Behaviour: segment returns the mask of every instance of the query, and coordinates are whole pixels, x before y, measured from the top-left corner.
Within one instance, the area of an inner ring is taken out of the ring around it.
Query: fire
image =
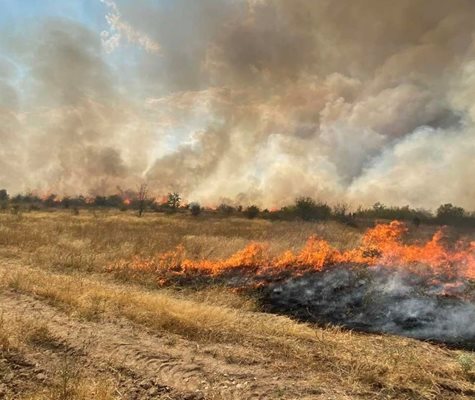
[[[338,265],[380,266],[385,268],[406,269],[413,273],[426,274],[431,276],[460,277],[467,279],[475,279],[475,242],[466,242],[460,241],[449,247],[444,244],[445,235],[443,229],[436,232],[427,243],[405,244],[403,240],[407,232],[406,225],[398,221],[394,221],[389,224],[380,224],[366,231],[358,247],[343,251],[339,250],[323,239],[316,236],[311,236],[299,252],[286,251],[276,257],[269,256],[268,244],[253,242],[227,259],[219,260],[192,260],[187,258],[184,246],[179,246],[173,251],[159,254],[148,258],[136,257],[131,260],[121,260],[108,268],[112,271],[123,270],[131,272],[150,272],[156,274],[159,282],[166,282],[168,277],[178,276],[189,277],[200,275],[215,277],[238,270],[243,274],[251,274],[259,276],[275,276],[285,273],[296,275],[311,271],[320,271]]]
[[[123,204],[127,206],[129,206],[131,204],[131,200],[128,198],[124,198],[123,200]]]
[[[163,196],[159,196],[155,197],[154,202],[158,204],[167,204],[168,200],[168,196],[166,195],[161,195]]]

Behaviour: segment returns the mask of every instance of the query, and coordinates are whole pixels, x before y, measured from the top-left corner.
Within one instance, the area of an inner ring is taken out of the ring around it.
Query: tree
[[[233,213],[234,209],[233,207],[227,204],[223,203],[219,205],[217,209],[219,213],[220,213],[225,216],[229,216]]]
[[[189,204],[189,209],[191,213],[192,216],[196,216],[200,215],[201,211],[201,207],[199,203],[194,202]]]
[[[7,202],[9,198],[9,197],[8,193],[6,189],[0,189],[0,202]]]
[[[65,209],[69,209],[69,208],[71,204],[71,200],[69,196],[65,196],[65,197],[61,199],[61,206],[65,208]]]
[[[114,195],[109,195],[106,200],[107,205],[110,207],[115,207],[119,208],[124,205],[124,199],[118,194],[112,194]]]
[[[45,206],[48,207],[55,207],[61,202],[58,200],[58,196],[55,194],[50,194],[44,201]]]
[[[3,209],[7,209],[8,205],[9,196],[6,189],[0,189],[0,209],[5,210]]]
[[[302,219],[306,221],[315,220],[319,220],[328,219],[331,214],[331,208],[327,204],[323,203],[318,203],[310,197],[301,197],[296,199],[295,206],[295,211],[297,215]]]
[[[148,193],[148,189],[146,184],[142,184],[139,189],[137,196],[138,216],[141,217],[146,207],[147,197]]]
[[[437,217],[441,222],[446,223],[456,222],[462,220],[466,216],[466,212],[463,208],[455,206],[450,203],[448,203],[440,206],[437,210]]]
[[[258,207],[254,205],[251,205],[244,210],[244,214],[247,218],[252,219],[256,218],[259,214],[260,211]]]
[[[94,206],[101,207],[105,207],[107,204],[107,200],[105,196],[96,195],[93,202]]]
[[[179,194],[175,192],[171,193],[168,193],[168,198],[167,203],[168,207],[175,211],[179,208],[181,202],[181,198]]]

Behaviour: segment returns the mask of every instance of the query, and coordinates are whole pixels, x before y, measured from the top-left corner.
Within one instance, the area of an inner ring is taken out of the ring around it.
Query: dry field
[[[317,234],[339,249],[355,247],[361,238],[361,230],[333,223],[278,222],[199,216],[146,214],[142,219],[130,214],[110,211],[82,212],[78,216],[66,211],[50,212],[31,212],[18,215],[0,214],[0,399],[247,399],[466,399],[475,397],[475,357],[469,352],[450,349],[414,340],[387,335],[369,335],[328,327],[324,328],[296,322],[287,317],[260,313],[258,299],[221,287],[161,287],[148,276],[131,278],[109,272],[111,266],[119,260],[152,256],[181,247],[189,259],[224,259],[254,241],[268,243],[271,254],[300,249],[310,235]],[[425,238],[431,235],[433,228],[421,228],[417,235]]]

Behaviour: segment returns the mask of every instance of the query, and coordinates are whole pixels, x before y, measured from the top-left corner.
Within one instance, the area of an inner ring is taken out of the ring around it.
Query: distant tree
[[[146,184],[142,184],[139,189],[137,196],[138,214],[139,217],[141,217],[146,208],[148,191],[147,186]]]
[[[223,203],[217,207],[218,212],[223,215],[225,216],[229,216],[233,213],[234,209],[233,207],[227,204]]]
[[[58,205],[59,203],[57,199],[57,195],[55,194],[50,194],[44,201],[44,203],[46,207],[54,207]],[[25,199],[26,202],[30,202],[32,200],[28,199]]]
[[[247,218],[252,219],[256,218],[259,214],[260,211],[258,207],[254,205],[251,205],[244,210],[244,214]]]
[[[7,202],[9,200],[9,196],[7,190],[5,189],[0,189],[0,202]]]
[[[99,207],[103,207],[107,206],[107,198],[104,196],[96,195],[93,202],[94,205]]]
[[[23,200],[24,196],[21,194],[17,194],[10,199],[12,203],[16,204],[19,203],[23,202]]]
[[[302,219],[306,221],[315,220],[321,220],[328,219],[331,214],[331,208],[327,204],[323,203],[318,203],[310,197],[301,197],[296,199],[295,206],[295,211],[297,215]]]
[[[180,195],[176,192],[172,192],[174,193],[168,193],[168,197],[167,202],[168,207],[174,211],[175,211],[180,207],[181,199]]]
[[[465,210],[464,209],[460,207],[454,206],[452,204],[448,203],[449,204],[444,204],[440,206],[437,210],[437,217],[442,220],[458,219],[463,218],[466,214]]]
[[[69,208],[71,204],[71,200],[70,197],[66,196],[65,197],[61,199],[61,206],[66,209],[70,209]]]
[[[124,199],[118,194],[113,194],[115,195],[110,195],[106,198],[106,202],[109,207],[115,207],[119,208],[123,206],[124,204]]]
[[[86,199],[83,195],[79,195],[79,196],[71,198],[70,201],[70,205],[77,208],[79,207],[83,207],[87,205],[86,200]]]
[[[429,221],[432,217],[431,212],[423,209],[413,209],[407,205],[403,206],[394,206],[388,207],[378,202],[373,205],[372,208],[364,209],[359,207],[356,214],[359,217],[376,219],[397,220],[402,220],[411,221],[416,224],[418,219],[420,224],[424,221]]]
[[[200,215],[202,209],[201,208],[200,204],[195,202],[191,202],[193,203],[190,203],[188,208],[189,208],[191,215],[196,216]]]
[[[8,205],[9,196],[7,190],[3,189],[0,189],[0,209],[4,210],[7,209]]]

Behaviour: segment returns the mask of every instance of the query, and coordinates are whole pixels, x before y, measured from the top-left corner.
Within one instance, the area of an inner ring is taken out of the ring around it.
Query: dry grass
[[[204,220],[182,215],[168,216],[157,214],[148,214],[140,219],[130,214],[112,212],[100,214],[96,217],[86,212],[74,217],[69,212],[48,212],[23,214],[22,219],[9,214],[0,214],[0,255],[21,258],[29,257],[31,261],[55,267],[92,269],[99,268],[108,262],[136,255],[151,256],[157,253],[175,249],[179,245],[184,245],[187,258],[225,258],[238,251],[251,241],[260,241],[269,243],[271,253],[276,255],[287,249],[298,250],[312,234],[318,234],[337,247],[351,247],[360,239],[360,232],[333,222],[322,224],[279,221],[273,222],[262,220],[247,220],[239,218],[216,218]]]
[[[114,393],[113,384],[101,379],[98,380],[90,378],[86,379],[70,375],[69,371],[65,370],[59,372],[57,377],[51,386],[26,395],[22,396],[21,400],[102,400],[110,400],[120,398]]]
[[[460,393],[475,389],[470,380],[474,376],[460,361],[460,353],[444,350],[434,346],[396,337],[357,334],[333,328],[322,329],[295,322],[288,318],[257,313],[224,306],[214,306],[196,301],[177,298],[169,293],[153,293],[131,288],[120,288],[115,285],[90,280],[84,277],[52,274],[47,271],[26,270],[3,274],[0,285],[46,299],[56,306],[84,318],[123,317],[157,331],[177,334],[197,343],[217,343],[241,345],[252,349],[277,368],[297,368],[321,381],[350,385],[352,390],[384,393],[390,397],[408,395],[403,398],[438,398],[447,388]]]
[[[2,381],[2,373],[6,374],[9,359],[16,360],[13,374],[20,374],[14,386],[24,386],[20,393],[11,396],[0,393],[0,398],[23,400],[87,400],[91,399],[110,400],[118,398],[114,393],[116,389],[113,380],[102,377],[92,377],[87,375],[88,370],[77,364],[74,358],[64,355],[60,361],[50,365],[50,378],[44,381],[34,381],[37,375],[35,371],[26,367],[26,371],[22,371],[21,366],[30,367],[31,363],[27,361],[26,354],[32,351],[35,353],[44,347],[57,346],[56,339],[49,329],[46,321],[35,321],[26,316],[5,317],[3,314],[0,318],[0,360],[7,361],[6,367],[0,363],[0,385]]]
[[[379,335],[358,334],[333,328],[323,329],[293,321],[289,318],[259,313],[257,304],[253,299],[232,293],[222,288],[209,288],[199,291],[165,289],[151,290],[125,282],[113,282],[103,274],[105,267],[116,260],[136,255],[149,256],[183,245],[189,258],[226,258],[252,240],[268,242],[272,253],[279,253],[286,249],[299,249],[311,234],[318,234],[338,248],[354,247],[362,232],[335,223],[319,224],[313,223],[250,221],[239,219],[196,219],[186,216],[147,215],[143,218],[111,212],[94,215],[84,212],[77,216],[61,212],[24,214],[20,217],[0,213],[0,288],[34,295],[75,317],[92,320],[125,318],[156,332],[179,336],[198,344],[222,344],[238,352],[245,348],[254,354],[255,358],[276,371],[294,369],[316,386],[340,386],[345,393],[371,397],[405,399],[465,398],[475,391],[475,373],[471,353],[449,350],[408,339]],[[41,323],[20,328],[0,326],[0,345],[3,350],[25,346],[39,346],[54,339]],[[109,387],[88,379],[75,382],[70,399],[112,399]],[[59,399],[56,390],[61,390],[61,377],[50,391],[41,390],[26,399]],[[242,359],[250,356],[243,352]]]

